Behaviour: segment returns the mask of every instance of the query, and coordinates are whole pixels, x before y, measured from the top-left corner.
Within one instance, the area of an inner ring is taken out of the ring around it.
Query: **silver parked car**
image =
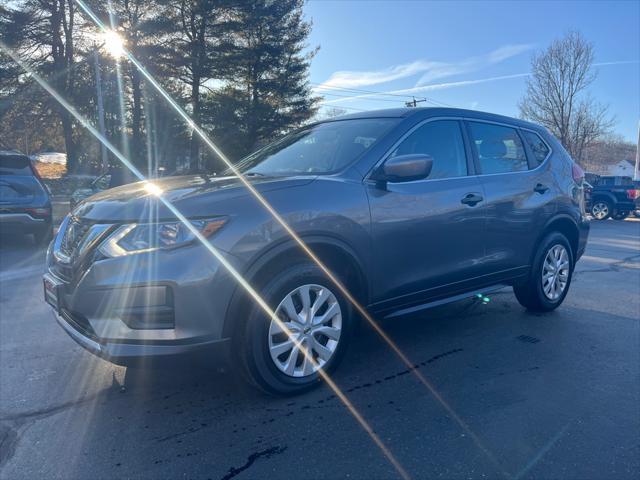
[[[588,232],[582,188],[583,173],[546,129],[517,119],[464,110],[434,108],[375,111],[306,126],[242,160],[238,165],[243,174],[369,312],[377,318],[391,317],[472,295],[497,286],[512,285],[520,303],[531,310],[548,311],[559,306],[567,294],[575,264],[585,250]],[[288,394],[308,388],[319,382],[319,369],[332,370],[342,357],[354,324],[354,309],[345,296],[236,177],[226,175],[170,177],[148,184],[143,182],[104,191],[81,202],[64,221],[48,252],[45,295],[63,329],[90,352],[117,363],[213,348],[224,349],[249,380],[266,391]],[[278,315],[279,323],[268,317],[227,270],[158,199],[158,194],[173,204],[245,279]],[[286,324],[290,337],[279,325]]]

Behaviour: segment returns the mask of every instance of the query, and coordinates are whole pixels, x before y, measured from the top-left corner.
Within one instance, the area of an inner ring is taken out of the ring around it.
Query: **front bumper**
[[[67,311],[53,313],[58,323],[73,340],[89,352],[112,363],[120,365],[129,365],[143,362],[147,359],[154,358],[165,358],[169,356],[192,354],[201,352],[210,355],[215,355],[222,360],[226,359],[229,354],[230,339],[219,339],[179,342],[163,342],[159,343],[149,342],[122,342],[102,341],[89,335],[84,331]]]
[[[47,255],[48,275],[56,279],[58,304],[56,320],[73,339],[87,350],[114,363],[120,364],[151,357],[162,357],[206,350],[225,351],[229,339],[223,336],[224,323],[229,303],[236,285],[224,267],[201,245],[192,245],[172,251],[151,252],[116,258],[104,258],[88,262],[88,266],[66,268],[67,276],[60,276],[60,267],[50,250]],[[225,258],[232,264],[239,262],[235,257],[225,254]],[[166,293],[157,295],[158,289]]]

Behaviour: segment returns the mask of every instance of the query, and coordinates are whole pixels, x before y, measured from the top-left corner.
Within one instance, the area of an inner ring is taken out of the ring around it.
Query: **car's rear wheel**
[[[524,282],[514,285],[514,292],[520,304],[530,310],[537,311],[550,311],[558,307],[564,300],[568,292],[572,277],[574,264],[573,254],[569,243],[565,236],[558,232],[553,232],[544,237],[534,258],[529,276]]]
[[[596,200],[593,204],[591,210],[591,214],[594,219],[599,220],[605,220],[610,217],[613,211],[612,205],[606,200]]]
[[[260,291],[261,296],[275,313],[278,320],[274,320],[255,302],[251,305],[244,327],[238,330],[233,343],[237,350],[236,361],[251,382],[266,392],[286,395],[299,393],[316,385],[321,381],[320,371],[329,373],[336,367],[344,353],[353,325],[351,309],[339,291],[317,266],[309,262],[291,266],[273,277]]]

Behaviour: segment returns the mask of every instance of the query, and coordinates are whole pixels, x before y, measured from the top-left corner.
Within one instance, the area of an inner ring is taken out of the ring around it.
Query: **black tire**
[[[605,220],[609,218],[612,214],[614,210],[613,206],[609,200],[603,199],[597,199],[592,202],[592,205],[590,211],[592,217],[597,220]],[[601,214],[602,210],[603,212],[606,207],[606,214]]]
[[[277,367],[271,357],[269,349],[269,328],[271,320],[265,311],[252,301],[248,307],[248,313],[244,322],[235,332],[232,344],[234,354],[233,362],[241,371],[248,381],[269,394],[284,395],[294,395],[314,387],[321,383],[322,377],[317,371],[305,377],[295,377],[287,375]],[[274,312],[282,300],[291,292],[302,285],[313,284],[328,288],[335,296],[340,306],[342,318],[341,334],[333,354],[321,369],[328,373],[335,369],[343,356],[353,329],[354,321],[351,307],[335,286],[315,264],[306,262],[293,265],[278,273],[261,288],[259,293]]]
[[[33,233],[35,244],[41,246],[47,246],[53,238],[53,229],[51,224],[48,224],[47,226]]]
[[[567,238],[562,234],[558,232],[551,232],[543,238],[533,260],[531,270],[528,277],[524,282],[514,285],[513,289],[517,299],[521,305],[528,309],[533,311],[546,312],[553,310],[562,304],[569,290],[574,268],[574,256]],[[542,275],[543,263],[549,251],[558,244],[564,247],[568,255],[569,264],[568,271],[568,276],[565,288],[557,299],[552,300],[548,298],[543,289]]]

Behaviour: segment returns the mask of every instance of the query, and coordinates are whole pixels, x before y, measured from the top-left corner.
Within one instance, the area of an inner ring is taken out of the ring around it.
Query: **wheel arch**
[[[612,193],[608,192],[594,192],[596,193],[592,193],[591,205],[595,204],[598,200],[604,200],[612,204],[612,207],[615,207],[616,202],[616,198]]]
[[[554,217],[548,221],[540,235],[539,235],[535,244],[536,248],[545,236],[554,231],[561,233],[566,237],[570,245],[574,264],[578,256],[580,232],[577,222],[569,215],[565,214],[561,214]],[[532,262],[537,250],[532,253]]]
[[[355,299],[366,304],[369,297],[369,287],[365,273],[365,267],[362,261],[353,249],[345,242],[335,237],[314,235],[304,237],[303,241],[322,262],[333,273],[343,282]],[[286,240],[257,255],[245,270],[243,276],[253,288],[259,291],[272,275],[286,266],[298,261],[309,259],[308,255],[294,240]],[[243,310],[252,300],[247,298],[247,293],[238,285],[235,289],[224,317],[224,324],[222,333],[224,338],[232,337],[236,326],[242,323],[235,319],[243,314]]]

